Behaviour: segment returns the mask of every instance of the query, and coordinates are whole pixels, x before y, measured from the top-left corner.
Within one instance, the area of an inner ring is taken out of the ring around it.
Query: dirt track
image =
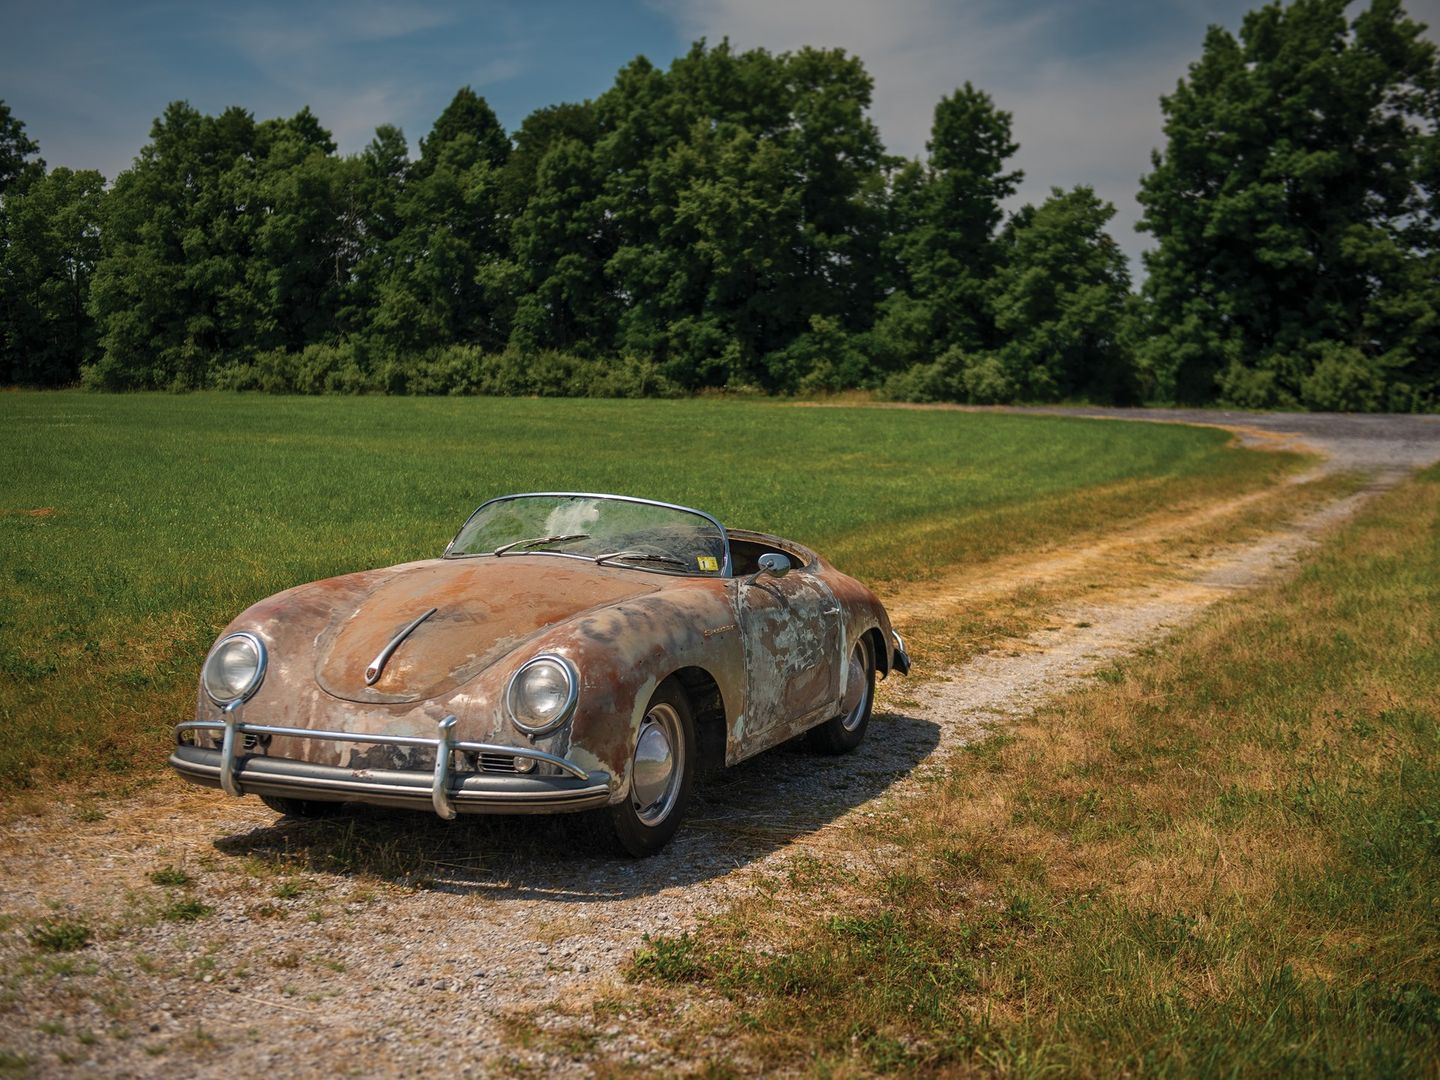
[[[589,856],[572,819],[462,820],[454,824],[361,811],[332,823],[279,822],[255,800],[230,801],[168,781],[88,822],[71,807],[11,826],[1,841],[0,909],[10,920],[0,926],[0,1046],[29,1060],[32,1074],[146,1075],[503,1073],[520,1066],[584,1076],[591,1055],[632,1058],[663,1069],[684,1067],[619,1017],[588,1046],[557,1051],[506,1039],[505,1015],[543,1015],[544,1005],[606,992],[645,933],[676,932],[803,854],[881,864],[888,855],[867,824],[889,800],[914,798],[926,770],[996,719],[1024,712],[1095,668],[1169,632],[1218,598],[1270,577],[1374,491],[1440,456],[1440,419],[1203,414],[1163,416],[1297,437],[1330,456],[1325,468],[1365,472],[1369,486],[1247,544],[1219,548],[1177,572],[1095,603],[1058,608],[1033,637],[891,694],[862,751],[843,759],[822,759],[786,747],[709,780],[684,831],[662,855],[639,864]],[[95,943],[73,954],[37,954],[26,937],[35,918],[52,914],[84,918],[96,931]],[[1059,572],[1104,568],[1109,540],[1067,554]],[[161,917],[162,909],[188,899],[214,908],[195,923]],[[943,605],[899,598],[894,606],[900,619],[943,613]],[[153,884],[150,871],[179,866],[194,879],[184,887]]]

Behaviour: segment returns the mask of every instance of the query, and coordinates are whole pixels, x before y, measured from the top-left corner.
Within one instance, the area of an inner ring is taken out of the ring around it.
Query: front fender
[[[572,661],[580,675],[580,692],[570,730],[567,757],[584,768],[605,770],[612,778],[612,801],[618,801],[628,789],[633,750],[643,716],[657,687],[674,673],[687,668],[700,668],[715,681],[727,719],[742,709],[745,687],[744,654],[733,608],[733,582],[709,578],[591,612],[549,633],[534,650],[555,653]]]

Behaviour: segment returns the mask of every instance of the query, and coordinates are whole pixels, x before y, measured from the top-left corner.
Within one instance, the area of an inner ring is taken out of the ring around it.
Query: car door
[[[779,577],[768,575],[740,581],[737,594],[738,619],[744,644],[747,670],[747,697],[735,758],[748,756],[789,737],[835,705],[838,695],[838,664],[840,653],[839,603],[823,582],[807,569],[796,569]]]

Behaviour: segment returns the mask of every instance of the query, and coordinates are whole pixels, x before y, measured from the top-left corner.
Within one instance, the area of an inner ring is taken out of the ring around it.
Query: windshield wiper
[[[585,539],[589,539],[589,534],[575,533],[549,535],[519,540],[500,546],[491,553],[495,556],[499,556],[516,549],[527,548],[549,543],[559,543]]]
[[[638,550],[623,550],[595,557],[595,562],[602,565],[606,560],[619,559],[633,559],[660,562],[683,569],[689,569],[689,563],[684,560],[663,554]]]

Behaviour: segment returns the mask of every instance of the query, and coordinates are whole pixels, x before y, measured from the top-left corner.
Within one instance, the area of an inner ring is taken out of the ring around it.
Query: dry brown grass
[[[812,878],[759,890],[699,935],[656,942],[635,959],[640,998],[655,1008],[689,985],[731,1000],[740,1051],[769,1070],[860,1075],[899,1069],[944,1075],[1057,1070],[1071,1074],[1354,1071],[1386,1073],[1432,1071],[1440,1052],[1440,925],[1432,899],[1440,890],[1440,714],[1440,474],[1386,497],[1338,537],[1293,581],[1218,610],[1154,657],[1131,663],[958,756],[919,814],[891,813],[879,826],[904,852],[873,875]]]
[[[893,619],[928,669],[958,665],[986,648],[1025,648],[1024,639],[1053,622],[1055,609],[1080,600],[1098,603],[1147,584],[1174,581],[1203,569],[1212,558],[1356,490],[1363,481],[1354,475],[1326,473],[1229,499],[1170,509],[1092,540],[979,562],[939,580],[920,583],[892,583],[880,590]]]

